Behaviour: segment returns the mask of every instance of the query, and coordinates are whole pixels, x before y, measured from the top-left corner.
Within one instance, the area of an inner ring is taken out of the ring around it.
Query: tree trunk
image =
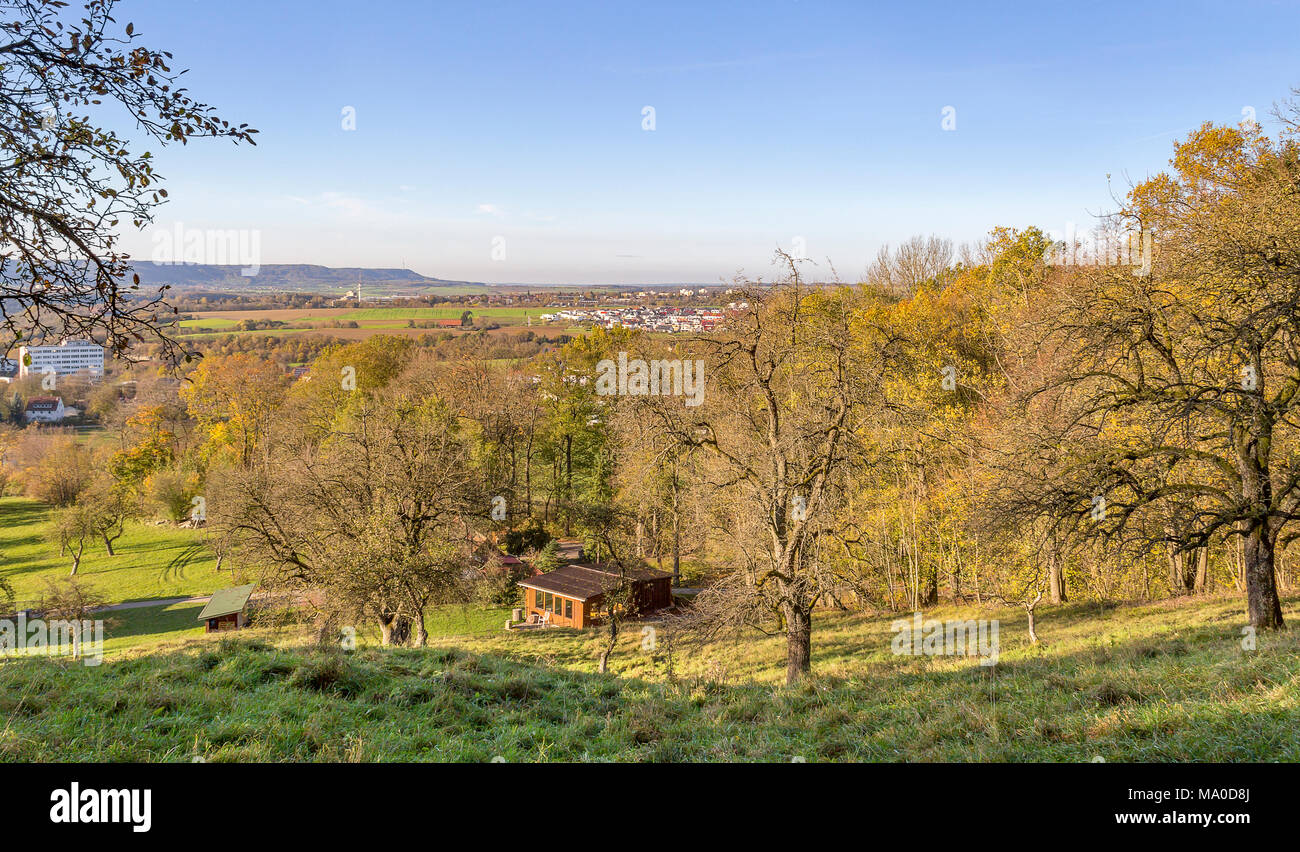
[[[654,552],[659,570],[663,570],[663,551],[659,535],[659,512],[657,508],[651,512],[651,536],[654,543]]]
[[[567,537],[572,534],[572,512],[571,505],[573,498],[572,455],[572,435],[565,434],[565,454],[564,458],[565,472],[565,498],[566,502],[565,515],[565,533]]]
[[[680,518],[677,473],[674,466],[672,478],[672,489],[671,493],[672,499],[673,525],[673,565],[672,570],[673,578],[672,587],[680,587]]]
[[[533,436],[530,430],[525,456],[525,485],[528,517],[532,517],[533,507],[533,494],[531,484],[531,461],[533,441]]]
[[[380,616],[381,638],[381,644],[385,646],[397,646],[406,645],[410,639],[412,623],[409,617],[397,615]]]
[[[1266,521],[1252,526],[1246,536],[1244,543],[1245,582],[1250,625],[1257,629],[1280,629],[1284,626],[1275,576],[1275,556],[1276,530]]]
[[[954,541],[949,564],[953,567],[950,573],[951,579],[953,596],[954,602],[964,602],[964,596],[962,592],[961,581],[961,569],[962,567],[958,545]]]
[[[793,685],[811,670],[811,618],[809,613],[803,612],[793,607],[787,607],[786,616],[787,644],[787,685]]]
[[[106,548],[108,556],[116,556],[112,545],[112,541],[106,533],[100,533]]]
[[[1180,595],[1184,593],[1185,577],[1185,554],[1171,544],[1167,548],[1167,558],[1169,569],[1169,581],[1171,593],[1175,595]]]
[[[1065,585],[1063,569],[1063,561],[1054,549],[1049,555],[1048,577],[1049,581],[1049,601],[1053,604],[1061,604],[1068,601]]]
[[[415,647],[427,647],[428,641],[428,632],[425,623],[423,609],[414,620],[415,628],[415,639],[414,643]]]
[[[1032,644],[1036,644],[1039,640],[1035,628],[1035,607],[1032,605],[1026,605],[1028,633]]]
[[[1172,593],[1176,595],[1190,594],[1199,591],[1200,573],[1204,568],[1205,548],[1198,548],[1192,551],[1176,550],[1171,546],[1168,558],[1170,569],[1170,584]]]
[[[607,673],[609,658],[615,647],[618,634],[618,621],[614,612],[610,609],[608,621],[609,625],[608,640],[599,657],[598,668],[598,672],[602,674]]]
[[[1246,546],[1245,535],[1237,537],[1236,546],[1233,551],[1233,579],[1236,590],[1240,592],[1246,590],[1245,573],[1245,564],[1246,566],[1245,553]]]
[[[1208,547],[1201,547],[1196,552],[1196,569],[1193,584],[1193,591],[1197,594],[1203,594],[1207,591],[1208,579]]]
[[[84,542],[83,540],[72,553],[73,563],[70,576],[75,576],[78,572],[80,563],[84,549]]]

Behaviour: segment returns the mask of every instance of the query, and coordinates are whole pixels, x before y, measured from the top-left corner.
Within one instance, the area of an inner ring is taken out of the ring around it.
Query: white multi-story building
[[[69,340],[57,345],[21,347],[19,351],[19,379],[32,375],[44,375],[52,369],[56,375],[71,375],[85,370],[92,376],[102,376],[104,369],[104,347],[89,341]]]

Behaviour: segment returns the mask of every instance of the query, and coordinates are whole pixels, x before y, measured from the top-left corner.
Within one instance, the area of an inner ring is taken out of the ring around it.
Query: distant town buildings
[[[608,328],[617,326],[654,332],[677,333],[696,333],[713,331],[721,325],[725,318],[725,312],[721,308],[641,307],[616,307],[567,309],[540,315],[543,321],[598,325]]]
[[[19,349],[19,379],[32,375],[45,375],[52,369],[56,375],[70,375],[85,371],[94,377],[102,377],[104,370],[104,352],[103,347],[90,341],[69,340],[57,345],[43,346],[24,346]]]

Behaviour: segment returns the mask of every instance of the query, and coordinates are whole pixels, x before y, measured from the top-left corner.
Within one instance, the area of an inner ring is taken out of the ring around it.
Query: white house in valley
[[[49,396],[45,397],[35,397],[27,402],[24,412],[24,420],[29,423],[34,422],[61,422],[67,414],[61,398]]]

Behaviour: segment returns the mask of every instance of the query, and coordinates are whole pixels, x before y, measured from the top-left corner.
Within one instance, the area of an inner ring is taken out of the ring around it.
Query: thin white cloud
[[[294,204],[325,211],[335,211],[350,217],[373,215],[379,212],[379,208],[362,198],[344,193],[332,191],[326,191],[310,197],[288,195],[283,198]]]

